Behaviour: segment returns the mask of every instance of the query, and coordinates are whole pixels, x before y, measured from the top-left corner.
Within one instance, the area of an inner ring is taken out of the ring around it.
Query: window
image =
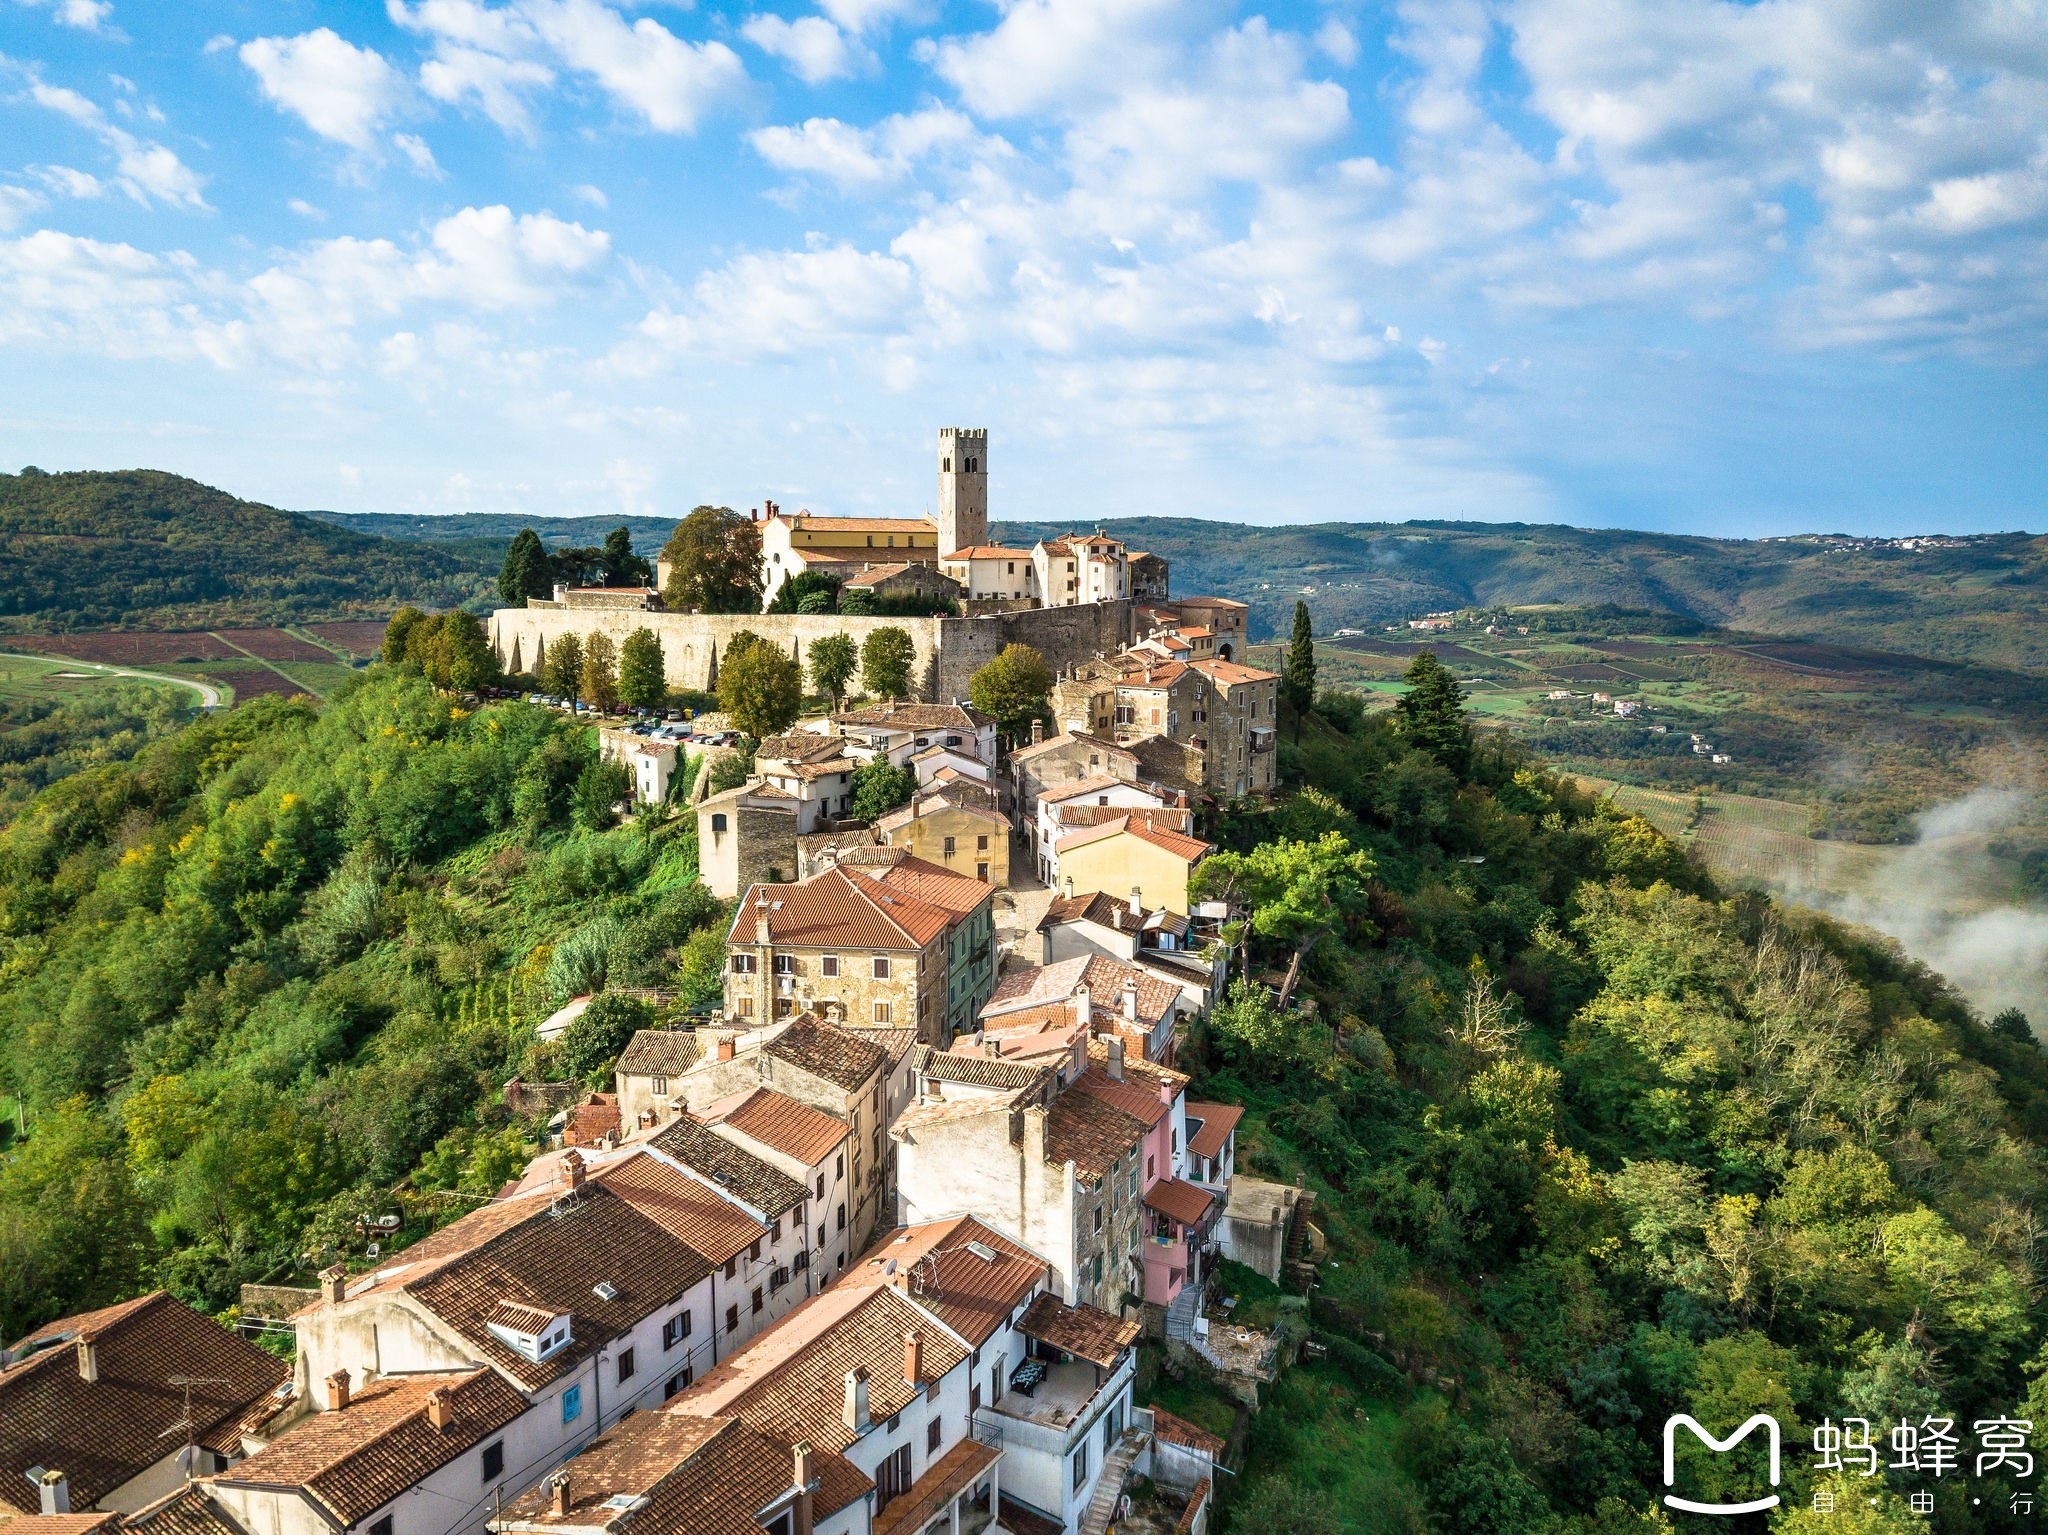
[[[693,1366],[688,1366],[670,1378],[665,1384],[664,1395],[670,1397],[687,1388],[693,1383],[694,1371]]]
[[[651,1090],[656,1095],[665,1095],[668,1090],[666,1077],[657,1075],[652,1078]]]
[[[727,1260],[724,1269],[724,1277],[729,1280],[736,1277],[738,1260],[736,1255]]]
[[[978,881],[985,884],[990,882],[990,864],[984,861],[976,864],[976,877]]]
[[[501,1439],[485,1445],[481,1453],[481,1466],[482,1480],[487,1483],[494,1481],[504,1473],[504,1445]]]
[[[783,1265],[779,1265],[772,1271],[769,1282],[769,1288],[771,1293],[778,1291],[789,1284],[791,1279],[791,1271],[789,1267]]]
[[[820,961],[820,972],[822,977],[829,978],[837,978],[840,973],[840,961],[838,955],[828,955],[822,957]]]
[[[970,1393],[970,1406],[968,1432],[972,1433],[972,1420],[974,1415],[980,1408],[982,1401],[982,1391],[979,1383],[971,1384]]]
[[[711,816],[711,828],[714,836],[725,833],[727,827],[727,816],[720,811]]]
[[[736,974],[751,974],[756,972],[756,956],[746,953],[736,953],[731,954],[731,971]]]
[[[911,1451],[908,1445],[893,1452],[875,1470],[877,1514],[897,1497],[907,1491],[911,1484]]]
[[[368,1528],[368,1535],[392,1535],[393,1519],[391,1515],[386,1515],[373,1522]]]
[[[572,1422],[580,1418],[581,1406],[581,1384],[569,1386],[564,1392],[561,1399],[562,1419],[564,1423]]]
[[[794,1011],[794,999],[789,997],[778,997],[775,1001],[775,1017],[787,1017],[792,1015]]]
[[[764,1293],[762,1287],[756,1285],[751,1292],[750,1314],[759,1314],[764,1308]]]
[[[836,1229],[843,1231],[846,1227],[846,1207],[843,1201],[836,1206]]]
[[[693,1319],[690,1313],[685,1311],[667,1320],[663,1325],[662,1340],[664,1349],[671,1349],[688,1336],[692,1333]]]
[[[814,1194],[815,1198],[822,1200],[825,1189],[825,1177],[821,1172],[816,1179]]]
[[[977,852],[986,852],[989,848],[989,838],[986,834],[977,836]]]
[[[761,1240],[757,1238],[750,1245],[748,1252],[748,1262],[758,1262],[761,1256],[762,1246]]]
[[[1146,1161],[1146,1176],[1149,1180],[1155,1176],[1155,1168],[1156,1158],[1152,1155],[1148,1155]]]
[[[772,1245],[779,1240],[781,1233],[780,1223],[782,1218],[779,1214],[770,1218],[767,1241]]]
[[[636,1372],[635,1348],[626,1348],[617,1357],[617,1378],[620,1383],[632,1379]]]
[[[889,1417],[886,1422],[885,1431],[892,1435],[901,1429],[901,1416],[900,1412]]]
[[[941,1438],[941,1423],[937,1418],[933,1418],[927,1425],[927,1454],[936,1454],[940,1448]]]
[[[738,999],[739,1005],[738,1010],[741,1017],[748,1018],[753,1017],[755,1010],[755,999],[750,995],[743,995]]]
[[[795,963],[794,956],[778,954],[773,957],[773,973],[780,975],[789,975],[795,973]]]
[[[873,1021],[878,1024],[887,1024],[891,1022],[891,1003],[885,1000],[879,1000],[873,1003]]]
[[[835,1177],[844,1179],[846,1169],[845,1154],[842,1150],[836,1158],[835,1167]]]
[[[736,1303],[728,1306],[726,1313],[726,1325],[729,1333],[737,1330],[739,1326],[739,1309]]]
[[[872,961],[872,978],[885,980],[891,978],[891,960],[886,956],[875,956]]]
[[[1006,1382],[1005,1359],[1000,1357],[992,1364],[990,1372],[991,1398],[992,1402],[1000,1402],[1003,1398]]]
[[[1085,1442],[1075,1451],[1073,1467],[1073,1489],[1078,1492],[1086,1482],[1089,1462],[1088,1446]]]
[[[1094,1231],[1099,1234],[1102,1231],[1104,1219],[1103,1210],[1098,1206],[1094,1212]]]

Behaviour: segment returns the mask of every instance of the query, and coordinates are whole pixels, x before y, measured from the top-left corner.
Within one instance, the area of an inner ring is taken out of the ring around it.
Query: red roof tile
[[[1049,1274],[1047,1262],[971,1216],[963,1216],[894,1230],[884,1235],[835,1282],[834,1288],[862,1289],[886,1285],[906,1294],[974,1347],[980,1347]]]
[[[714,1122],[795,1160],[808,1168],[820,1164],[848,1137],[848,1127],[839,1120],[766,1087],[754,1089],[719,1115]]]
[[[1198,1226],[1206,1219],[1215,1203],[1215,1197],[1211,1192],[1180,1179],[1162,1178],[1146,1191],[1143,1199],[1146,1206],[1182,1226]]]
[[[1115,1316],[1089,1305],[1069,1306],[1053,1293],[1047,1291],[1038,1296],[1017,1323],[1018,1331],[1050,1346],[1105,1368],[1114,1368],[1121,1354],[1138,1338],[1142,1324]]]
[[[1213,1161],[1220,1156],[1229,1138],[1242,1118],[1244,1111],[1241,1107],[1189,1100],[1183,1108],[1190,1127],[1188,1143],[1190,1151]]]

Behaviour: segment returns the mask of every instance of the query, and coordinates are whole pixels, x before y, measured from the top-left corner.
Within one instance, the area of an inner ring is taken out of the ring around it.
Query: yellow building
[[[1010,828],[1007,819],[991,808],[947,796],[943,791],[927,793],[875,822],[875,832],[889,846],[907,848],[918,859],[999,889],[1008,887]]]
[[[1056,843],[1057,863],[1063,886],[1068,880],[1075,891],[1103,891],[1119,899],[1133,894],[1143,906],[1186,915],[1190,908],[1188,884],[1195,867],[1214,849],[1212,844],[1182,833],[1155,828],[1140,811],[1070,833]]]
[[[771,601],[784,581],[806,570],[816,570],[846,578],[865,566],[902,563],[938,563],[939,537],[937,525],[928,518],[871,518],[818,516],[802,512],[788,514],[773,508],[761,524],[761,554],[765,601]]]

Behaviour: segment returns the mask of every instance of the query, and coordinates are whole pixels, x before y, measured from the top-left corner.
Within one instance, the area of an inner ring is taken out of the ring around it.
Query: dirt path
[[[219,687],[192,679],[159,673],[116,667],[100,663],[79,661],[70,664],[89,667],[97,673],[157,681],[195,690],[201,695],[202,706],[209,709],[222,707],[223,693]]]
[[[247,649],[225,635],[216,631],[207,631],[210,637],[217,639],[242,655],[258,663],[290,683],[296,692],[302,692],[317,698],[324,699],[326,695],[311,685],[293,676],[276,663]]]

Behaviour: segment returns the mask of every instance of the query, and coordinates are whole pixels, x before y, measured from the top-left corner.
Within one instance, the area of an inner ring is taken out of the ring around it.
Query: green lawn
[[[189,698],[190,689],[172,689],[172,685],[133,678],[122,678],[94,670],[88,665],[67,660],[0,652],[0,699],[45,700],[73,698],[126,685],[170,689]],[[153,666],[147,669],[173,671]]]
[[[1252,1424],[1247,1460],[1235,1491],[1247,1489],[1266,1476],[1283,1475],[1330,1494],[1339,1509],[1344,1529],[1362,1535],[1409,1535],[1423,1528],[1421,1492],[1396,1464],[1394,1441],[1402,1410],[1396,1404],[1361,1392],[1344,1373],[1328,1364],[1303,1364],[1286,1371]]]

